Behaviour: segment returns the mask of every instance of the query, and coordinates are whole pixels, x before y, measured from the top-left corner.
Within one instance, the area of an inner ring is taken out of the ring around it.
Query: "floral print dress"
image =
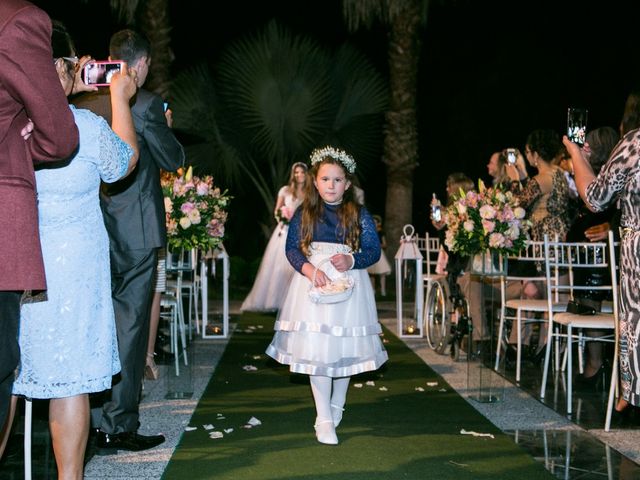
[[[620,373],[623,398],[635,406],[640,406],[640,347],[639,343],[640,309],[640,248],[640,128],[626,134],[613,151],[597,177],[586,189],[587,201],[593,210],[602,211],[617,200],[621,211],[621,216],[620,277]]]
[[[542,241],[546,233],[552,238],[557,234],[560,241],[564,241],[570,226],[568,213],[570,193],[565,177],[561,169],[553,167],[549,172],[527,180],[522,190],[516,194],[521,206],[527,210],[527,217],[532,223],[530,233],[532,240]],[[549,182],[550,189],[543,188],[541,183]]]

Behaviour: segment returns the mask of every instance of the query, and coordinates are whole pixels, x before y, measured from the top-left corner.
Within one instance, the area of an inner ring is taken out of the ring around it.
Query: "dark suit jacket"
[[[158,248],[166,246],[166,222],[163,196],[159,176],[161,168],[168,171],[174,171],[184,164],[184,150],[167,124],[161,97],[143,89],[138,90],[132,109],[133,120],[136,130],[140,153],[139,160],[135,170],[126,178],[113,184],[103,184],[101,191],[101,204],[112,250],[121,251]],[[109,90],[105,88],[98,92],[82,95],[72,101],[79,108],[87,108],[111,121]]]
[[[0,0],[0,287],[0,291],[25,290],[40,290],[46,288],[37,221],[37,210],[33,161],[49,161],[67,158],[72,154],[78,143],[78,132],[54,66],[51,47],[51,21],[43,11],[23,0]],[[19,133],[30,117],[36,128],[26,143]]]

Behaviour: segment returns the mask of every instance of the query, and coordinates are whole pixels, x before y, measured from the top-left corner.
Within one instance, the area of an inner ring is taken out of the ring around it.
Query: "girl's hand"
[[[352,257],[349,255],[341,254],[337,254],[332,256],[330,261],[337,271],[342,272],[348,270],[352,267],[353,263]]]
[[[315,281],[313,284],[314,287],[322,287],[326,285],[331,280],[327,277],[322,270],[318,269],[316,274]],[[305,263],[302,268],[302,273],[312,282],[314,282],[314,278],[313,278],[315,267],[310,263]]]

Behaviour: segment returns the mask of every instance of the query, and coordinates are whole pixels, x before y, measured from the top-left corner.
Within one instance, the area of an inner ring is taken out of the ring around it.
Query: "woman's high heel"
[[[147,356],[144,374],[144,378],[148,380],[157,380],[159,377],[159,370],[154,360],[154,354],[147,354]]]

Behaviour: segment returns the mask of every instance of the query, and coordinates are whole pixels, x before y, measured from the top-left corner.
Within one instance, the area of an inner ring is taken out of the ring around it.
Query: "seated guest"
[[[562,146],[559,135],[554,130],[534,130],[527,138],[525,149],[525,155],[529,165],[537,170],[537,174],[530,178],[522,165],[517,164],[508,166],[507,171],[511,179],[522,186],[514,192],[520,203],[527,212],[527,217],[532,223],[530,231],[530,238],[535,241],[543,241],[545,233],[554,239],[557,234],[558,240],[564,241],[570,226],[569,219],[569,205],[570,193],[564,173],[562,169],[552,164]],[[544,287],[538,282],[526,282],[522,287],[523,298],[544,298]],[[541,328],[536,358],[541,358],[547,330]],[[530,324],[526,324],[522,338],[524,345],[529,345],[531,333]],[[516,332],[512,329],[509,343],[516,344]],[[542,265],[538,265],[538,270],[542,272]]]
[[[617,207],[613,205],[607,209],[599,212],[591,212],[581,200],[572,226],[567,235],[567,241],[579,242],[596,241],[601,241],[605,239],[614,222],[617,223]],[[583,150],[583,155],[590,164],[595,176],[599,173],[619,139],[617,132],[612,127],[601,127],[588,132]],[[603,346],[601,341],[586,342],[586,357],[584,373],[576,379],[584,386],[594,387],[604,377],[599,372],[604,373],[604,368],[602,356]],[[581,290],[575,293],[576,300],[584,308],[593,308],[599,312],[603,298],[601,290],[587,291]],[[611,280],[601,278],[601,273],[590,271],[586,269],[579,269],[574,274],[574,282],[581,285],[595,285],[607,283]],[[604,332],[587,329],[585,335],[597,337],[604,335]],[[572,165],[570,157],[568,162],[572,172]],[[618,229],[613,227],[614,232]]]

